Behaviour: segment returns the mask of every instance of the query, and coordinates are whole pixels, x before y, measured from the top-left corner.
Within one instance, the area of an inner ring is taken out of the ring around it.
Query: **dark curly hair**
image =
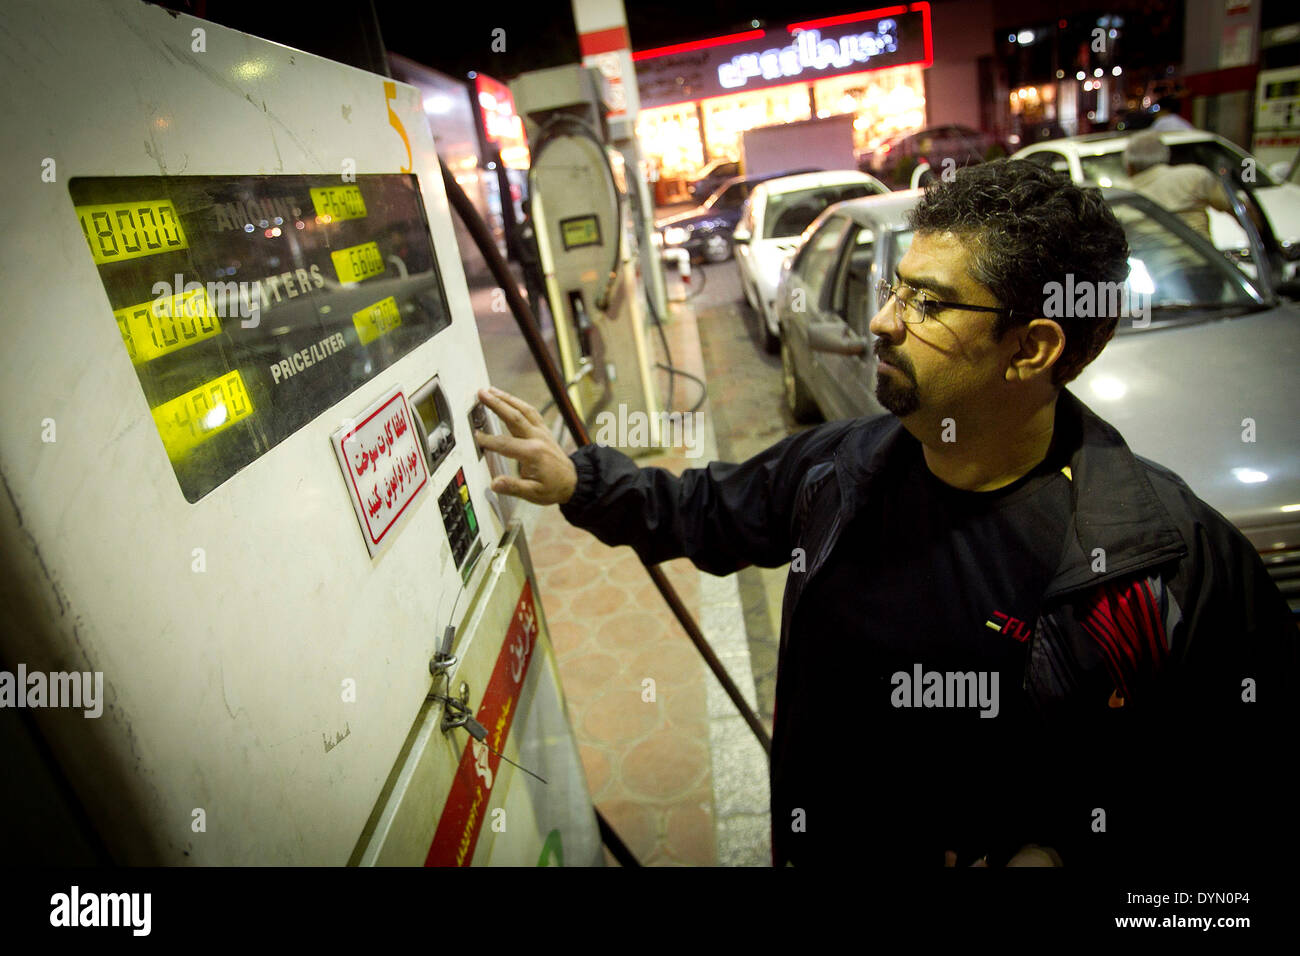
[[[971,250],[971,275],[1016,315],[998,317],[992,336],[999,341],[1008,329],[1043,315],[1048,283],[1066,283],[1067,274],[1073,273],[1075,288],[1084,283],[1123,283],[1129,272],[1129,250],[1124,230],[1097,189],[1076,187],[1067,176],[1030,160],[998,160],[959,169],[952,181],[934,181],[910,215],[911,226],[918,232],[952,231],[968,243]],[[1119,315],[1085,318],[1053,317],[1062,327],[1067,342],[1053,372],[1053,383],[1059,386],[1071,381],[1098,355],[1114,333]]]

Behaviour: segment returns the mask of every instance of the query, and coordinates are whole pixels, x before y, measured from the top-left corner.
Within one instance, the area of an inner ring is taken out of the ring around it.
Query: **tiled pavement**
[[[525,515],[543,606],[559,665],[567,704],[595,805],[643,865],[766,865],[768,861],[767,765],[757,741],[668,608],[634,552],[629,547],[611,548],[565,522],[557,508],[531,509]],[[680,558],[661,566],[752,708],[756,702],[735,575],[717,579]],[[694,311],[678,306],[667,330],[676,366],[704,376]],[[684,458],[684,450],[638,459],[640,465],[664,467],[676,473],[716,458],[716,446],[706,404],[703,452],[697,459]],[[678,382],[678,405],[695,401],[695,385]]]
[[[593,801],[640,862],[647,865],[716,864],[708,711],[703,660],[680,628],[634,552],[628,547],[611,548],[568,524],[553,507],[539,512],[530,542],[540,593]],[[699,615],[699,572],[686,560],[676,560],[662,567],[689,610]],[[685,461],[655,460],[679,472]]]
[[[680,627],[631,548],[610,548],[565,522],[558,509],[523,506],[518,514],[524,520],[544,611],[558,661],[567,705],[594,803],[643,865],[764,865],[768,863],[767,765],[759,745]],[[662,566],[751,706],[756,706],[770,733],[770,682],[775,660],[765,664],[765,693],[755,697],[746,622],[766,632],[760,647],[774,642],[770,603],[759,589],[738,586],[742,575],[714,578],[681,559]],[[540,405],[546,392],[508,319],[480,309],[475,308],[493,382]],[[694,309],[675,305],[668,329],[674,364],[704,378],[704,363]],[[711,403],[704,405],[707,438],[702,458],[687,460],[678,448],[674,453],[639,459],[639,464],[664,466],[675,472],[718,458],[718,444],[730,444],[729,460],[739,460],[734,439],[714,440]],[[679,379],[676,391],[678,408],[694,402],[698,386]],[[722,392],[710,381],[710,399],[729,397],[735,386],[729,375]],[[775,593],[779,615],[779,581]]]

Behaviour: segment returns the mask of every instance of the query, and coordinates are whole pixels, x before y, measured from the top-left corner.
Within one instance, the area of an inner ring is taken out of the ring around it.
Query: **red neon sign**
[[[753,30],[744,32],[684,43],[661,47],[633,53],[632,60],[637,61],[749,40],[759,39],[766,35],[766,30]]]

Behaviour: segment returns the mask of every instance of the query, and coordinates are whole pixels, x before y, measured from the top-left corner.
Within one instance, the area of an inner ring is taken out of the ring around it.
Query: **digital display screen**
[[[185,249],[188,245],[172,203],[164,199],[86,205],[77,207],[78,217],[96,264],[121,261]]]
[[[601,238],[598,219],[595,214],[568,218],[559,221],[563,244],[566,251],[570,249],[583,246],[601,245]]]
[[[69,187],[79,224],[107,296],[125,354],[134,366],[167,455],[186,499],[193,503],[451,323],[451,318],[416,177],[408,174],[360,175],[346,184],[336,175],[302,176],[84,177],[73,179]]]

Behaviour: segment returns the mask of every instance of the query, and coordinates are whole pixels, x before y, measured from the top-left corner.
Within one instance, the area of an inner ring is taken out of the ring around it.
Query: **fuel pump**
[[[649,439],[645,447],[625,449],[633,455],[659,447],[660,418],[645,334],[646,317],[638,277],[637,248],[623,154],[609,145],[598,71],[576,65],[525,73],[511,83],[511,92],[528,131],[532,164],[529,173],[529,208],[550,309],[554,318],[561,368],[573,402],[589,426],[605,411],[625,420],[642,415]]]
[[[564,703],[522,527],[500,508],[489,487],[496,461],[476,448],[471,430],[496,427],[474,396],[489,383],[434,144],[416,88],[136,0],[16,0],[8,5],[0,53],[13,68],[0,114],[8,138],[6,175],[17,184],[3,218],[6,339],[0,357],[0,743],[8,777],[0,793],[0,849],[10,862],[162,864],[601,864],[600,835]]]

